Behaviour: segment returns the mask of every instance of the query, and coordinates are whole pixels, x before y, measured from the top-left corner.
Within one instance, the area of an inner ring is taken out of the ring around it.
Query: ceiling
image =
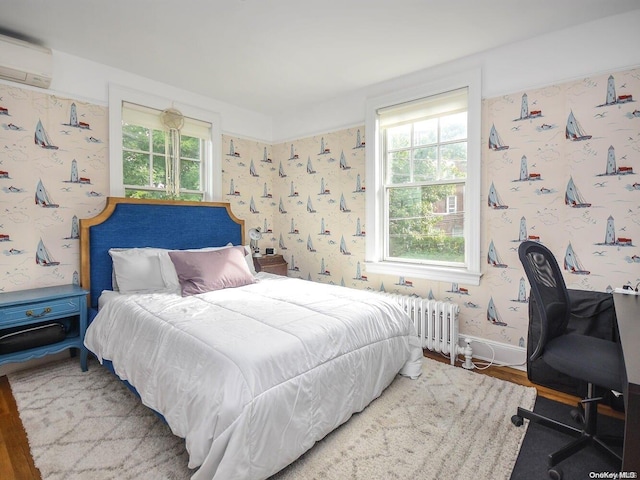
[[[45,45],[53,49],[121,69],[196,93],[269,115],[334,98],[373,84],[492,48],[601,18],[640,8],[638,0],[58,0],[0,0],[0,32]]]

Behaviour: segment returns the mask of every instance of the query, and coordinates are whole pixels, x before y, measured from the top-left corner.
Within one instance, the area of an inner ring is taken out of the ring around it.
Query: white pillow
[[[249,245],[245,245],[244,247],[246,252],[245,259],[249,268],[250,271],[254,276],[258,274],[257,273],[253,259],[252,251]]]
[[[168,288],[163,280],[159,255],[162,249],[152,248],[133,248],[129,249],[110,249],[109,252],[113,262],[113,272],[116,284],[114,288],[123,293],[149,292],[164,291]]]

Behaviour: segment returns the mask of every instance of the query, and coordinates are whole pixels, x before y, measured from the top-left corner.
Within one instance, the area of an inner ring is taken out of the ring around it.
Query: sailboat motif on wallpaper
[[[250,202],[250,206],[249,208],[251,213],[257,214],[259,212],[256,207],[255,202],[253,197],[251,197]]]
[[[284,206],[283,201],[281,198],[279,202],[279,208],[278,206],[279,212],[279,213],[284,214],[288,213],[287,212]]]
[[[578,122],[574,115],[572,111],[571,111],[568,118],[565,133],[565,137],[572,141],[581,141],[591,139],[592,137],[591,135],[587,135]]]
[[[351,255],[351,254],[348,250],[344,237],[341,237],[340,246],[340,253],[344,254],[345,255]]]
[[[504,144],[495,127],[495,125],[492,125],[489,136],[488,145],[490,149],[496,151],[505,150],[509,148],[509,146]]]
[[[352,211],[347,207],[345,198],[343,194],[341,194],[340,203],[340,211],[347,213]]]
[[[509,208],[502,200],[496,190],[493,181],[489,189],[488,200],[488,206],[497,209],[505,209]]]
[[[49,252],[46,248],[41,238],[37,247],[36,256],[36,263],[41,266],[55,266],[61,263],[53,259]]]
[[[310,196],[308,196],[307,207],[307,211],[310,213],[316,213],[316,211],[313,207]]]
[[[575,208],[584,208],[591,207],[592,203],[587,203],[586,201],[577,188],[571,176],[566,189],[565,198],[565,204]]]
[[[346,158],[344,154],[344,152],[341,153],[339,164],[341,170],[347,170],[351,168],[347,163]]]
[[[311,159],[312,158],[308,157],[307,168],[307,173],[311,174],[315,174],[316,172],[312,164]]]
[[[564,268],[568,271],[573,274],[589,275],[590,271],[586,270],[578,258],[573,249],[570,243],[567,248],[564,260]]]
[[[257,173],[255,165],[253,159],[252,159],[250,163],[250,175],[254,177],[259,177],[259,174]]]
[[[34,143],[39,146],[46,149],[53,149],[57,150],[59,148],[52,143],[42,125],[41,121],[39,119],[35,130],[34,139]]]
[[[487,320],[494,325],[501,326],[505,326],[507,325],[500,317],[494,303],[493,298],[490,299],[487,310]]]
[[[494,267],[499,268],[507,268],[508,265],[503,262],[496,249],[493,242],[491,240],[487,256],[487,260],[488,264]]]
[[[282,234],[280,234],[279,239],[279,244],[278,242],[279,248],[279,250],[287,250],[287,248],[284,242],[284,240]]]
[[[36,187],[35,200],[36,205],[48,208],[58,208],[59,204],[54,203],[51,199],[49,194],[45,188],[41,180],[40,179]]]
[[[310,252],[316,252],[316,250],[313,246],[313,244],[310,235],[308,236],[307,245],[307,250]]]
[[[284,170],[282,163],[280,161],[279,167],[279,171],[278,173],[280,178],[284,178],[287,177],[287,176]]]

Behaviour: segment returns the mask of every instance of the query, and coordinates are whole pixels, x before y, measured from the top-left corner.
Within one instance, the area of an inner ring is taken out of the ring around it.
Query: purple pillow
[[[209,251],[169,251],[168,254],[176,269],[182,292],[182,296],[188,296],[226,288],[237,287],[254,283],[255,279],[249,270],[245,258],[245,250],[243,245],[219,250]]]

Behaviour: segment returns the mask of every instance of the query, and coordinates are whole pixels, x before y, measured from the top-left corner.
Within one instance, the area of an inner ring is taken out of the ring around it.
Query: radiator
[[[457,355],[466,353],[458,344],[459,337],[458,320],[459,306],[454,303],[426,299],[418,296],[379,292],[382,295],[395,301],[411,318],[421,341],[423,349],[442,353],[450,356],[450,363],[454,366]]]

